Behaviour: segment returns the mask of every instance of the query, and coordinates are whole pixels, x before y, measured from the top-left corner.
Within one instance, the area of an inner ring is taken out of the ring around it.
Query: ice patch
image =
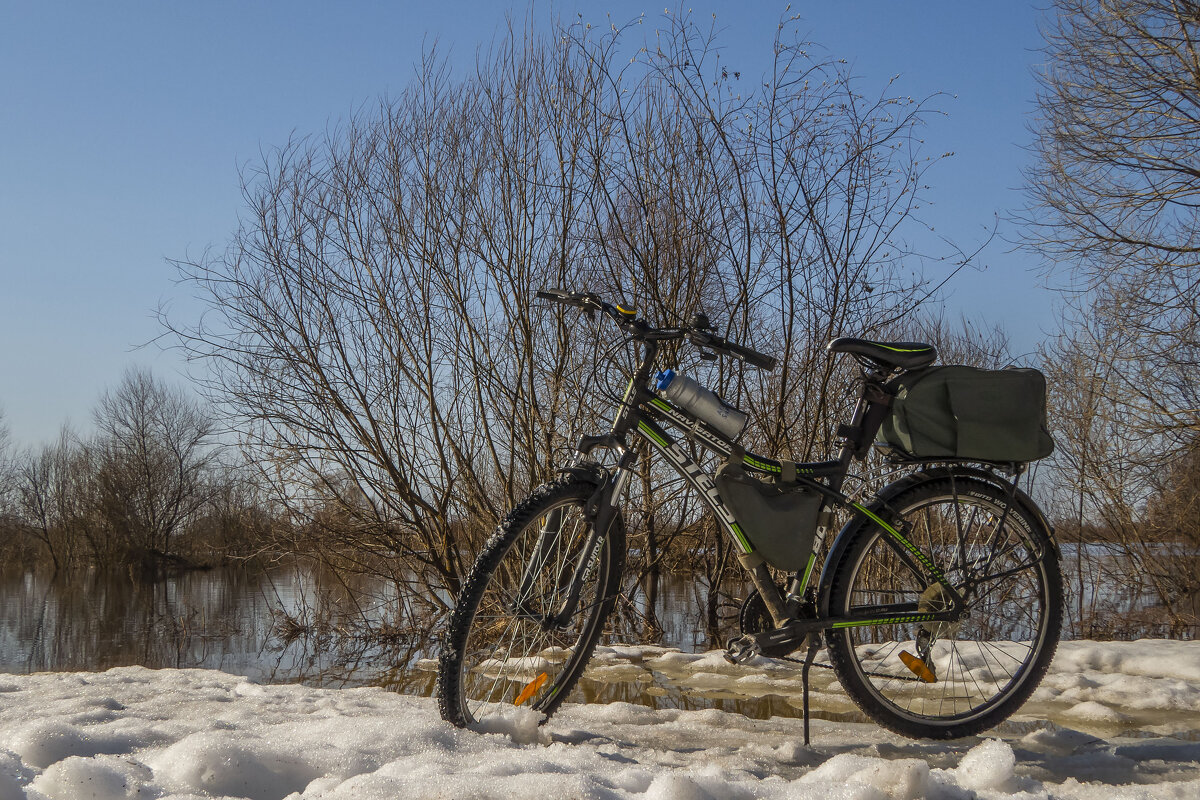
[[[28,765],[42,769],[71,756],[91,756],[106,752],[113,752],[108,743],[97,740],[78,727],[60,722],[48,721],[32,724],[18,731],[11,741],[10,747]]]
[[[1021,739],[1021,744],[1034,751],[1046,752],[1061,756],[1070,755],[1091,744],[1103,742],[1093,735],[1067,728],[1048,728],[1035,731],[1027,735]]]
[[[17,755],[6,750],[0,749],[0,800],[26,800],[25,792],[21,787],[27,777],[27,772]]]
[[[27,796],[16,778],[0,769],[0,800],[26,800]]]
[[[922,800],[929,794],[930,780],[930,769],[928,763],[919,759],[907,759],[889,760],[843,753],[835,756],[800,779],[802,783],[859,784],[873,788],[883,797],[893,800]]]
[[[539,740],[539,726],[544,718],[543,714],[531,708],[496,704],[500,707],[497,711],[472,727],[474,731],[481,733],[508,735],[517,744],[533,744]]]
[[[1074,719],[1101,723],[1120,724],[1129,720],[1129,717],[1099,702],[1093,701],[1088,701],[1078,704],[1064,711],[1062,716]]]
[[[672,774],[668,775],[661,775],[653,779],[645,793],[645,800],[716,800],[713,796],[702,788],[694,781],[683,775]]]

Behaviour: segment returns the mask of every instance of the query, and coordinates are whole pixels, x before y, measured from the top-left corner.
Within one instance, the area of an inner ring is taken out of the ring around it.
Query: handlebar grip
[[[755,367],[769,371],[775,368],[777,361],[774,357],[763,354],[744,346],[731,342],[724,338],[713,334],[693,332],[691,337],[693,342],[703,347],[707,346],[724,352]]]
[[[741,358],[751,365],[767,371],[772,371],[775,367],[777,363],[777,358],[763,354],[746,347],[732,343],[727,343],[728,349],[737,357]]]
[[[559,302],[565,302],[569,297],[569,293],[563,290],[551,288],[547,289],[538,290],[535,295],[537,298],[551,300]]]

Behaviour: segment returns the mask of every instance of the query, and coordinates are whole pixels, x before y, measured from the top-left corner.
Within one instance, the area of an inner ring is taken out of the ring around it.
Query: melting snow
[[[990,736],[946,743],[909,741],[862,722],[815,720],[813,747],[804,748],[799,718],[757,720],[716,710],[657,710],[629,704],[567,705],[542,728],[535,712],[519,707],[484,733],[459,731],[439,721],[434,701],[371,688],[337,690],[291,685],[261,685],[218,671],[121,668],[102,673],[54,673],[5,677],[0,692],[0,800],[35,800],[228,797],[257,799],[560,798],[672,800],[775,798],[826,800],[972,800],[1056,798],[1079,800],[1200,797],[1200,643],[1147,641],[1131,643],[1064,642],[1044,684],[1015,721]],[[637,682],[654,674],[682,685],[746,696],[799,693],[798,675],[791,666],[768,661],[733,668],[716,653],[696,654],[633,646],[601,648],[589,676],[599,680]],[[838,690],[819,675],[821,699],[836,708]]]

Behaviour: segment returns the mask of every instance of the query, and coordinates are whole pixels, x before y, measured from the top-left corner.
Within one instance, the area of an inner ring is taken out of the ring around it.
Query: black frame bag
[[[819,492],[797,483],[781,480],[775,483],[761,481],[749,475],[740,463],[731,459],[719,467],[714,476],[714,482],[723,501],[730,509],[755,550],[772,566],[790,572],[797,572],[804,569],[810,556],[823,497]]]
[[[1022,463],[1044,458],[1052,452],[1054,443],[1046,429],[1046,380],[1037,369],[1011,367],[1000,370],[988,370],[965,366],[940,366],[903,374],[888,385],[895,395],[880,430],[883,447],[901,455],[919,459],[948,459]]]

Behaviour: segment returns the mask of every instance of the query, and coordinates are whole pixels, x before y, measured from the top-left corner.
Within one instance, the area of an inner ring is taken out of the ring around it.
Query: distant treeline
[[[271,527],[278,521],[249,470],[235,459],[236,450],[217,446],[214,420],[204,404],[182,389],[166,386],[144,370],[129,370],[117,386],[101,397],[93,413],[95,433],[84,437],[64,428],[55,442],[17,452],[4,441],[0,503],[0,558],[6,564],[45,564],[61,570],[89,566],[149,569],[202,567],[257,554],[266,545]]]

